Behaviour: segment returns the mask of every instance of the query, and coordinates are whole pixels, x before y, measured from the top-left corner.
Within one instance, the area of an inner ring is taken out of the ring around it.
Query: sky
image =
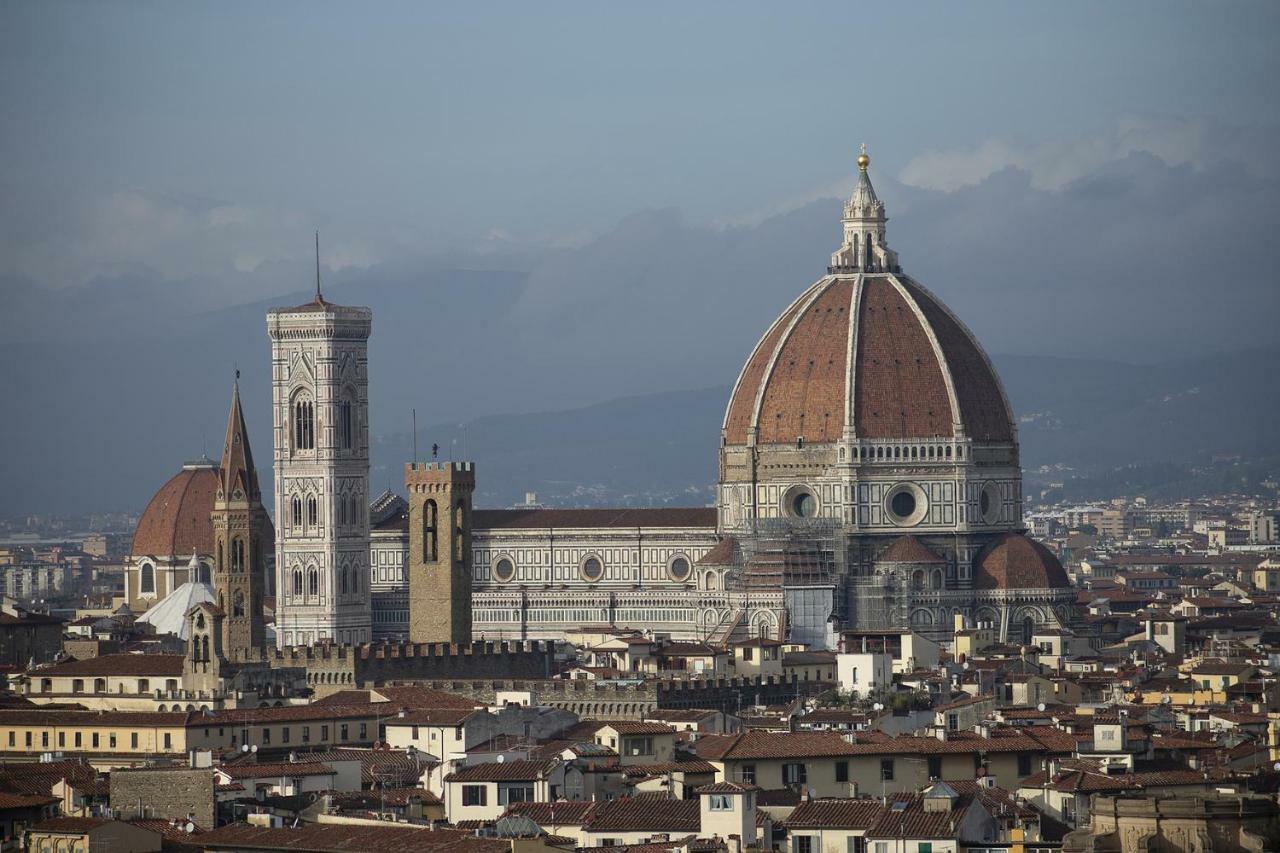
[[[10,2],[0,4],[0,358],[23,366],[0,377],[0,399],[43,418],[0,418],[0,442],[31,451],[0,458],[0,481],[43,490],[42,507],[56,506],[74,478],[95,469],[100,509],[128,470],[150,486],[222,428],[232,365],[245,370],[246,408],[257,445],[268,447],[264,309],[305,293],[314,283],[313,232],[319,228],[325,292],[375,307],[371,399],[374,433],[415,405],[426,420],[443,424],[495,413],[551,411],[644,393],[728,386],[766,325],[822,271],[839,238],[839,197],[850,191],[859,144],[866,142],[902,265],[936,292],[995,354],[1159,362],[1255,347],[1273,340],[1280,285],[1280,97],[1280,5],[1273,3],[652,3]],[[442,352],[454,367],[441,379],[418,364]]]
[[[5,267],[51,286],[77,285],[114,268],[152,264],[174,277],[196,270],[244,270],[308,254],[302,235],[319,226],[325,234],[325,259],[336,268],[370,265],[398,252],[490,248],[496,244],[579,245],[633,211],[674,206],[695,222],[733,222],[769,214],[828,190],[849,172],[859,142],[867,142],[880,173],[946,186],[948,176],[924,173],[960,154],[1070,143],[1130,116],[1176,117],[1252,127],[1277,125],[1280,104],[1269,84],[1280,77],[1276,37],[1280,8],[1272,3],[871,4],[671,3],[112,3],[10,2],[0,14],[0,114],[5,127],[1,179],[24,227],[7,239]],[[207,211],[201,228],[147,202]]]

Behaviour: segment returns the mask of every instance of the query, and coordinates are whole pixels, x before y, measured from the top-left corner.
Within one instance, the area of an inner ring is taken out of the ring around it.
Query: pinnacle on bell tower
[[[218,488],[211,517],[215,535],[214,591],[218,605],[225,615],[221,622],[221,648],[231,657],[240,658],[257,652],[265,642],[263,602],[268,556],[273,549],[267,515],[262,503],[240,399],[238,383],[239,370],[236,375],[219,473]]]
[[[871,160],[863,143],[857,160],[859,171],[857,183],[843,210],[843,241],[839,250],[833,254],[828,273],[873,272],[900,272],[897,254],[888,247],[885,234],[887,218],[883,202],[879,200],[869,178],[868,170]]]

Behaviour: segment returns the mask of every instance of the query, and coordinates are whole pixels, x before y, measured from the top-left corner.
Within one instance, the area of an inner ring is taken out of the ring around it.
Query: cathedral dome
[[[935,552],[913,535],[907,534],[894,540],[877,559],[876,563],[885,564],[900,563],[907,564],[946,564],[946,559]]]
[[[809,288],[782,313],[760,340],[739,375],[723,423],[725,445],[832,443],[847,435],[859,439],[965,438],[984,443],[1010,443],[1016,440],[1013,417],[997,375],[973,335],[931,292],[899,270],[896,254],[885,245],[884,210],[868,179],[864,154],[857,188],[845,208],[845,240],[824,277]]]
[[[186,465],[155,494],[140,517],[134,536],[131,551],[133,555],[167,556],[193,554],[211,554],[214,550],[214,537],[211,516],[220,481],[218,471],[213,462],[201,460]]]
[[[979,553],[975,561],[973,576],[974,589],[1012,590],[1017,589],[1048,589],[1071,588],[1071,582],[1057,557],[1045,546],[1020,533],[1005,533],[991,543]]]

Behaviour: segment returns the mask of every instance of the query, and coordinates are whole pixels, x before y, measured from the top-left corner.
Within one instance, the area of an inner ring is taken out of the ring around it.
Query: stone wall
[[[588,681],[503,679],[491,680],[433,680],[416,682],[426,687],[466,696],[478,702],[493,703],[499,693],[529,694],[529,703],[568,710],[585,719],[610,720],[640,720],[657,709],[703,709],[718,710],[735,715],[755,704],[776,704],[833,688],[831,684],[769,678],[763,679],[722,679],[699,681],[644,682],[632,684],[604,684]]]
[[[192,769],[184,768],[166,768],[114,769],[110,775],[110,803],[122,821],[137,818],[189,819],[202,829],[213,829],[215,820],[214,771],[208,768]]]
[[[1198,853],[1209,850],[1236,853],[1280,850],[1280,806],[1267,797],[1236,795],[1204,796],[1095,796],[1091,804],[1091,826],[1068,833],[1063,840],[1062,853],[1091,853],[1104,850],[1116,853],[1140,853],[1151,849],[1172,853]]]

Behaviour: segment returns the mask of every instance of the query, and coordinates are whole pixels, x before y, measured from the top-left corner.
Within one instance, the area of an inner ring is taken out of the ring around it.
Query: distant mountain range
[[[1149,479],[1131,478],[1136,485],[1156,491],[1179,483],[1190,489],[1200,480],[1191,473],[1211,467],[1215,457],[1277,458],[1275,423],[1280,423],[1280,347],[1146,367],[1103,361],[1001,355],[994,359],[1018,416],[1023,456],[1030,487],[1074,479],[1081,484],[1075,493],[1088,497],[1090,484],[1106,489],[1114,469],[1144,470]],[[478,500],[493,506],[520,501],[529,490],[551,504],[699,504],[713,501],[719,427],[731,388],[723,387],[628,397],[591,406],[547,413],[482,417],[462,425],[441,424],[420,428],[419,456],[429,454],[430,443],[440,443],[443,455],[476,459],[479,467]],[[410,434],[388,434],[373,451],[376,468],[388,474],[376,486],[395,486],[399,462],[412,456]]]

